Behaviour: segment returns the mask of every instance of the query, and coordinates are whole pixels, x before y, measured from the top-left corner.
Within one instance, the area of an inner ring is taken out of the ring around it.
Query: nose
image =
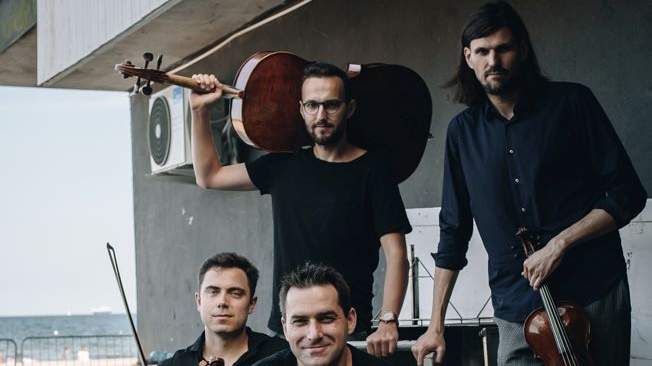
[[[327,118],[327,114],[325,110],[325,108],[323,104],[320,104],[318,108],[317,114],[317,118],[320,120],[326,119]]]
[[[216,302],[217,307],[223,308],[228,307],[228,303],[227,301],[228,297],[227,297],[226,293],[221,293],[217,295],[217,304]]]
[[[308,327],[308,331],[307,338],[310,340],[314,340],[319,339],[322,337],[322,333],[321,326],[318,321],[311,321]]]
[[[490,50],[488,56],[488,62],[491,67],[496,66],[498,63],[498,59],[497,54],[495,50]]]

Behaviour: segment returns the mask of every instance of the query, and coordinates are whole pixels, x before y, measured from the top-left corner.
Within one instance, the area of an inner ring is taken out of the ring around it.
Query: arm
[[[446,347],[444,337],[444,323],[446,311],[459,271],[436,267],[433,285],[433,303],[430,323],[425,333],[418,338],[417,342],[413,345],[411,350],[419,366],[423,365],[425,355],[431,352],[436,352],[435,360],[435,364],[439,364],[443,362]]]
[[[545,279],[558,267],[563,257],[568,250],[576,245],[586,241],[605,234],[617,229],[615,221],[611,215],[602,209],[594,209],[581,219],[551,239],[546,245],[524,261],[522,275],[529,280],[530,284],[535,290],[539,289]]]
[[[190,95],[190,104],[192,112],[191,137],[192,157],[197,184],[201,187],[223,190],[256,190],[255,186],[251,180],[244,164],[222,166],[216,153],[210,128],[208,106],[222,98],[222,84],[212,75],[193,75],[193,79],[200,83],[205,90],[214,90],[201,95],[193,91]]]
[[[592,168],[593,174],[590,181],[601,195],[590,212],[554,237],[542,248],[524,262],[522,275],[527,278],[534,289],[538,290],[543,282],[559,265],[566,252],[574,246],[611,232],[625,225],[642,210],[645,205],[647,194],[629,158],[610,121],[597,100],[588,88],[583,88],[571,97],[570,102],[574,113],[573,117],[580,127],[580,135],[585,137],[581,141],[587,152],[587,165]]]
[[[386,268],[382,309],[384,311],[390,310],[395,314],[399,314],[404,298],[407,287],[409,264],[408,265],[405,235],[402,233],[389,233],[382,236],[380,240],[386,260]],[[370,335],[367,339],[367,352],[378,357],[386,356],[395,352],[398,339],[398,322],[380,322],[377,331]]]

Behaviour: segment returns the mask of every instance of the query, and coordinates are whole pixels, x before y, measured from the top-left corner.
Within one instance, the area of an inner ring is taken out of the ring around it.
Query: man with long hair
[[[588,88],[576,83],[549,82],[542,74],[526,27],[514,9],[506,2],[491,2],[483,5],[470,16],[463,28],[457,73],[448,85],[456,88],[456,100],[469,106],[450,121],[447,136],[438,252],[433,255],[436,265],[431,324],[411,350],[421,366],[425,353],[436,351],[436,362],[442,362],[445,353],[444,316],[458,273],[467,263],[465,256],[475,220],[489,257],[489,276],[495,320],[499,331],[498,365],[542,365],[541,360],[535,359],[524,338],[523,322],[531,311],[541,306],[539,288],[545,283],[555,299],[574,301],[583,307],[589,318],[592,338],[588,349],[598,365],[625,365],[629,364],[630,306],[625,263],[618,231],[643,209],[647,196],[627,154],[601,106]],[[527,259],[516,233],[519,227],[527,227],[534,237],[537,251]]]

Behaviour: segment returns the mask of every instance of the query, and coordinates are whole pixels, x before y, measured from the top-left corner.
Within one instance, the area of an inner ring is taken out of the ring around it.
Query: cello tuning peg
[[[153,54],[150,52],[145,52],[143,55],[144,60],[148,62],[153,60]]]
[[[125,60],[123,64],[126,66],[133,66],[133,62],[132,64],[131,60],[127,59],[128,60]]]
[[[161,54],[159,54],[157,60],[157,65],[156,70],[159,70],[162,63],[163,55]]]
[[[152,93],[152,88],[149,86],[144,86],[142,89],[142,93],[147,96],[151,95]]]

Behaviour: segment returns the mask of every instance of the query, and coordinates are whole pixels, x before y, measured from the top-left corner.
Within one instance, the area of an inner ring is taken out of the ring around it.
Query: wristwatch
[[[379,318],[379,322],[390,323],[397,323],[397,316],[393,311],[389,310],[385,310],[384,312],[383,310]]]

